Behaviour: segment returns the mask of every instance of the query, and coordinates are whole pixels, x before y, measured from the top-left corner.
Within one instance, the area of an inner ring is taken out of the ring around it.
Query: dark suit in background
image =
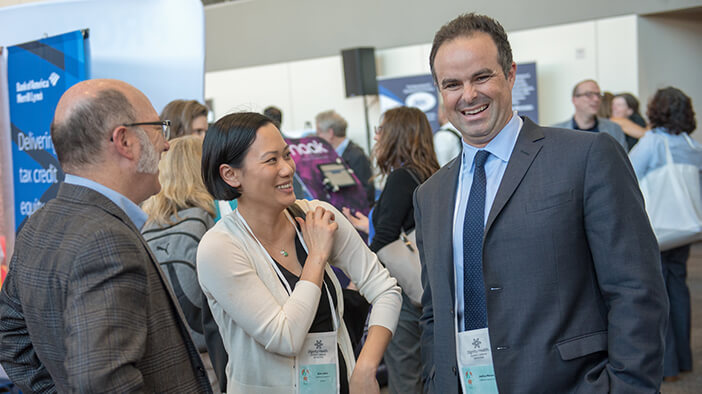
[[[371,182],[372,172],[370,161],[361,147],[349,140],[348,146],[347,146],[342,155],[342,159],[347,163],[361,182],[365,190],[370,204],[372,205],[375,200],[375,190],[372,180]]]
[[[649,224],[633,171],[625,153],[610,136],[541,127],[525,119],[488,217],[483,243],[483,266],[489,333],[497,385],[501,393],[618,393],[656,392],[662,378],[663,335],[668,307],[660,270],[657,243]],[[425,387],[429,392],[447,394],[459,392],[455,337],[455,293],[452,242],[454,207],[461,160],[461,156],[443,167],[415,192],[415,213],[418,244],[422,261],[423,300],[422,341]]]
[[[209,383],[200,358],[184,323],[182,314],[163,275],[142,236],[124,211],[100,193],[82,186],[61,184],[57,197],[31,216],[18,236],[9,274],[0,295],[0,361],[13,382],[26,392],[210,392]]]

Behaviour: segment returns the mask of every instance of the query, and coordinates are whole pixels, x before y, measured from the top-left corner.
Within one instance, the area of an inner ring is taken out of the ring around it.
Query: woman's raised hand
[[[308,262],[311,261],[315,263],[324,265],[329,258],[332,248],[334,235],[338,228],[334,215],[332,212],[321,207],[317,207],[316,209],[308,211],[306,215],[306,219],[296,218],[301,228],[303,237],[308,249]]]

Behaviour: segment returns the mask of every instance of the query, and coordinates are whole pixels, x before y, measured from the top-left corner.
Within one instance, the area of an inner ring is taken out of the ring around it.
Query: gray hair
[[[333,110],[330,110],[319,113],[315,118],[316,124],[323,132],[331,128],[333,132],[336,137],[346,137],[346,130],[348,125],[346,120],[340,115]]]
[[[51,128],[51,136],[59,162],[64,170],[76,169],[94,164],[100,161],[100,153],[104,144],[110,137],[111,131],[120,124],[134,122],[136,117],[135,109],[123,93],[115,89],[106,89],[99,92],[96,97],[82,100],[75,105],[65,119],[58,123],[52,121]]]

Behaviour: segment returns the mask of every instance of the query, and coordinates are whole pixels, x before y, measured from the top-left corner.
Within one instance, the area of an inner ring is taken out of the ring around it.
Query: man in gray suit
[[[137,205],[160,190],[158,167],[160,153],[168,149],[168,124],[162,122],[146,96],[130,85],[117,80],[87,80],[68,89],[58,103],[51,129],[53,143],[66,177],[55,198],[31,216],[18,236],[8,275],[0,296],[0,361],[13,382],[27,392],[211,392],[207,376],[172,292],[139,230],[147,216]]]
[[[575,110],[574,116],[570,119],[552,126],[554,127],[593,132],[601,132],[611,135],[626,151],[628,148],[626,141],[626,136],[619,125],[605,118],[601,118],[597,116],[602,98],[602,94],[596,81],[589,79],[577,83],[573,89],[572,94],[572,100]]]
[[[511,93],[516,70],[507,36],[499,23],[485,16],[468,14],[451,21],[436,33],[429,61],[451,123],[463,133],[463,153],[420,186],[415,194],[416,235],[422,264],[423,299],[422,340],[423,375],[425,391],[446,394],[462,392],[493,393],[607,393],[656,392],[662,379],[663,332],[667,314],[667,300],[661,274],[657,244],[646,215],[636,179],[623,149],[609,135],[541,127],[511,111]]]

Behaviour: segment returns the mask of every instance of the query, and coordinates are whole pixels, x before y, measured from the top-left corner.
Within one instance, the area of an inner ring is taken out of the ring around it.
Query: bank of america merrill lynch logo
[[[49,77],[49,80],[52,86],[56,86],[56,84],[60,78],[60,77],[57,73],[53,72],[52,72]]]

